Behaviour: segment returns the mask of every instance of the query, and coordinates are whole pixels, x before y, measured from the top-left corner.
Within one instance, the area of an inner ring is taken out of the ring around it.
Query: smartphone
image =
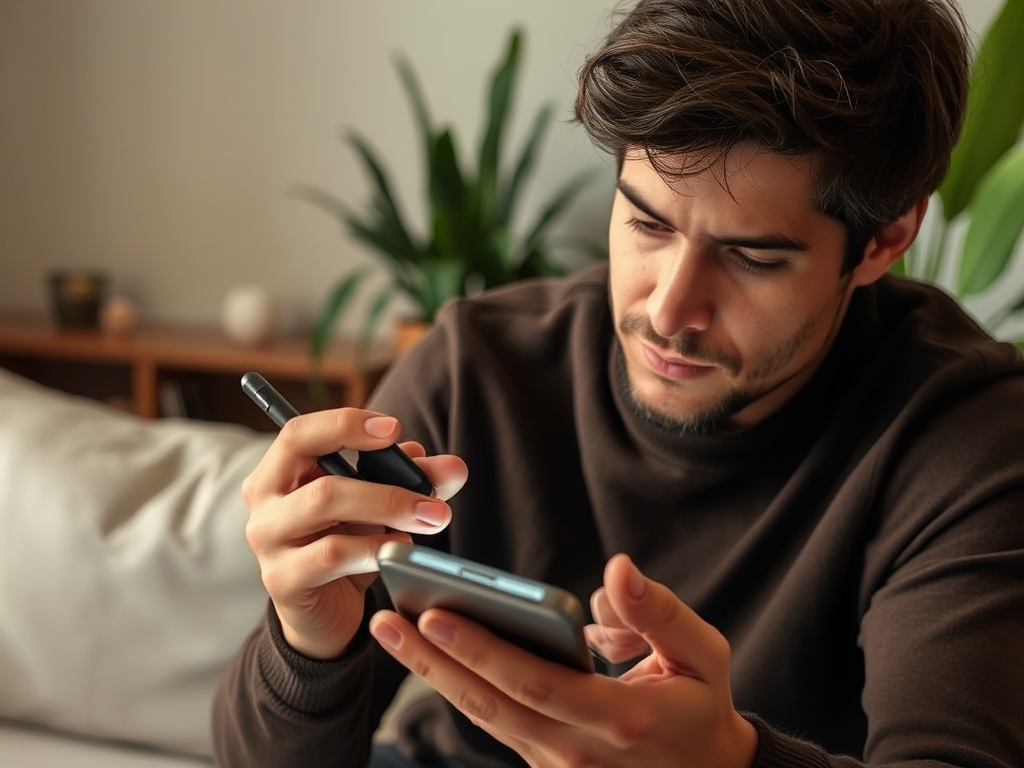
[[[380,546],[377,557],[383,583],[397,611],[413,623],[429,607],[441,607],[476,621],[497,635],[540,657],[586,672],[594,672],[594,662],[584,639],[584,612],[580,601],[566,590],[423,546],[393,541]]]
[[[435,490],[430,480],[414,461],[395,444],[383,449],[358,452],[357,466],[353,467],[341,454],[337,452],[318,457],[317,464],[328,474],[399,486],[430,496],[434,496]],[[300,413],[260,374],[251,370],[241,377],[241,388],[279,428]]]

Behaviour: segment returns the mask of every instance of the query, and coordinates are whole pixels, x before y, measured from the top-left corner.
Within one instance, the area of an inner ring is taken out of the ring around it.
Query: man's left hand
[[[539,658],[500,639],[473,621],[439,609],[426,610],[415,627],[392,611],[380,611],[371,620],[371,632],[395,658],[428,683],[477,725],[517,752],[534,768],[586,765],[654,768],[690,765],[708,768],[748,768],[753,764],[758,740],[754,727],[734,710],[729,680],[730,648],[725,638],[677,598],[667,587],[647,579],[624,554],[613,557],[605,567],[603,599],[616,619],[616,632],[631,630],[648,644],[652,653],[619,678],[580,672]]]

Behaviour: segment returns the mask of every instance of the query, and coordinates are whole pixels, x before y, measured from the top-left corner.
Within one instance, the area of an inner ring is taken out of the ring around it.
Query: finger
[[[329,533],[301,547],[283,550],[275,557],[261,561],[261,577],[268,592],[277,602],[292,603],[305,593],[339,578],[378,572],[376,552],[383,543],[394,540],[410,542],[408,534],[395,532],[384,534],[357,536]]]
[[[502,719],[497,716],[502,694],[476,676],[471,669],[455,661],[422,637],[413,625],[393,611],[381,610],[371,617],[370,632],[387,652],[432,687],[470,719],[474,724],[521,755],[528,755],[531,747],[506,732],[495,722]]]
[[[584,627],[584,636],[589,648],[600,655],[604,660],[612,664],[621,664],[647,654],[650,649],[645,639],[634,630],[629,628],[608,627],[597,624],[592,624]]]
[[[423,446],[419,443],[415,441],[406,441],[399,443],[399,448],[411,458],[416,459],[426,457],[426,452]]]
[[[515,740],[542,741],[553,725],[549,719],[532,708],[513,699],[486,679],[486,673],[507,663],[517,666],[533,665],[543,671],[533,676],[544,681],[543,687],[536,688],[537,696],[543,696],[564,677],[594,677],[551,662],[540,660],[525,651],[501,641],[473,622],[445,611],[432,609],[423,613],[416,628],[396,613],[386,610],[378,611],[370,621],[370,632],[393,657],[420,677],[476,724],[507,744],[514,744]],[[461,638],[451,643],[445,639],[449,621],[456,621]],[[428,640],[420,631],[424,630],[441,633]]]
[[[314,532],[339,522],[384,526],[411,532],[433,534],[447,526],[451,519],[451,509],[445,501],[396,486],[325,475],[297,489],[287,497],[296,513],[278,517],[278,523],[286,528],[307,527]]]
[[[622,620],[617,615],[608,600],[605,588],[601,586],[594,591],[591,597],[590,602],[591,613],[596,623],[609,627],[624,627]]]
[[[268,501],[249,517],[245,535],[257,556],[281,548],[304,544],[338,525],[344,525],[349,533],[382,533],[385,527],[417,533],[432,534],[444,529],[451,520],[451,510],[446,502],[397,487],[331,476],[323,476],[312,481],[285,496]]]
[[[650,652],[650,647],[644,638],[632,629],[627,627],[615,611],[608,599],[607,591],[602,585],[593,592],[590,602],[592,614],[597,624],[585,626],[584,633],[588,646],[606,661],[614,665],[622,664],[646,655]]]
[[[612,677],[584,672],[557,663],[544,660],[515,645],[502,641],[480,625],[456,614],[437,609],[424,611],[417,625],[422,635],[501,694],[499,712],[489,722],[514,738],[536,744],[565,743],[565,729],[567,725],[589,733],[615,731],[622,725],[627,733],[648,716],[650,708],[637,700],[628,686]],[[584,742],[592,741],[592,736],[583,736]]]
[[[463,486],[468,478],[468,467],[462,459],[453,455],[439,455],[427,458],[425,450],[418,442],[409,441],[399,445],[428,476],[435,488],[435,497],[446,500],[455,495]]]
[[[464,485],[468,478],[468,467],[462,459],[453,455],[444,454],[429,457],[413,459],[420,466],[430,479],[435,488],[435,497],[439,499],[448,500],[458,492]]]
[[[620,553],[609,560],[605,570],[604,583],[610,605],[625,624],[644,637],[663,664],[677,674],[692,676],[713,684],[727,682],[730,653],[727,641],[715,628],[703,620],[668,588],[645,577],[626,555]]]
[[[245,492],[257,498],[271,494],[284,495],[301,484],[300,479],[308,475],[315,465],[318,457],[346,449],[371,450],[384,448],[393,443],[399,432],[398,421],[392,417],[356,408],[341,408],[302,414],[286,422],[252,474],[247,480]]]

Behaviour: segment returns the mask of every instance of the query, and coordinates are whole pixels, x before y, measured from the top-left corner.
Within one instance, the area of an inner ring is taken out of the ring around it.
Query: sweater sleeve
[[[926,529],[917,531],[885,583],[873,593],[861,626],[860,644],[864,654],[866,678],[862,700],[869,728],[862,761],[851,756],[833,755],[809,741],[781,732],[751,713],[746,715],[759,732],[759,750],[753,768],[855,768],[929,765],[944,768],[1012,768],[1024,764],[1024,550],[1024,488],[1016,488],[981,504],[961,505]]]
[[[955,504],[925,527],[914,526],[910,515],[899,532],[890,532],[887,542],[900,541],[900,553],[883,584],[871,593],[858,637],[865,661],[865,685],[861,700],[868,719],[868,734],[862,760],[829,753],[813,743],[779,731],[755,715],[746,715],[758,730],[760,746],[753,768],[841,768],[925,765],[946,768],[1011,768],[1024,765],[1024,538],[1024,487],[1012,487],[994,497]]]
[[[310,659],[294,651],[285,641],[273,606],[268,602],[267,619],[250,635],[223,675],[213,703],[212,719],[214,753],[217,765],[226,768],[238,766],[246,768],[301,765],[305,768],[364,765],[368,760],[372,731],[369,702],[372,679],[371,640],[365,621],[354,639],[350,651],[339,660],[321,661]]]

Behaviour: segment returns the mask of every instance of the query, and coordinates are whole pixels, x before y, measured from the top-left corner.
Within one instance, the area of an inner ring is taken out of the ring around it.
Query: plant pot
[[[58,326],[65,328],[97,328],[99,323],[99,314],[105,293],[107,280],[103,274],[96,272],[64,271],[55,271],[49,275],[50,296],[53,313]]]

